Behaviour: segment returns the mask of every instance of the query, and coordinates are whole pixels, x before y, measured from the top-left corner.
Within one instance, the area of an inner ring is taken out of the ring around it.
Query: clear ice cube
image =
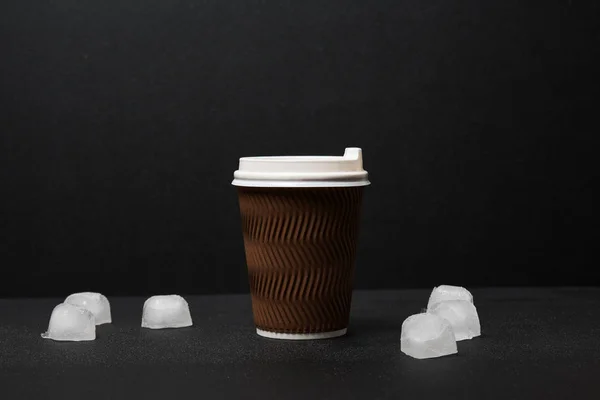
[[[61,303],[53,309],[49,322],[48,331],[42,334],[42,338],[51,339],[57,341],[86,341],[95,340],[96,336],[95,321],[94,315],[87,309],[70,304],[65,303]]]
[[[435,304],[429,312],[447,320],[452,326],[457,341],[472,339],[473,338],[481,335],[480,322],[476,308],[471,302],[464,300],[449,300]]]
[[[144,304],[141,326],[145,328],[153,329],[174,328],[188,327],[192,325],[192,321],[188,304],[184,298],[178,295],[161,295],[148,298]]]
[[[440,357],[457,353],[457,345],[453,330],[449,322],[442,318],[432,314],[426,313],[411,315],[402,323],[401,342],[401,351],[406,354],[414,358],[421,359]]]
[[[473,303],[473,296],[466,288],[457,286],[445,285],[441,285],[434,288],[429,298],[427,310],[429,311],[437,303],[449,300],[464,300]]]
[[[96,326],[112,322],[110,305],[108,299],[103,295],[99,293],[89,292],[73,293],[65,299],[65,303],[67,303],[82,307],[88,310],[94,314]]]

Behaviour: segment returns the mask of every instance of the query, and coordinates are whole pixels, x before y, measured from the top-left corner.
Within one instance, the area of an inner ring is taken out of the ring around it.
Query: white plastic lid
[[[240,158],[239,169],[234,172],[234,179],[232,184],[236,186],[253,187],[352,187],[369,185],[368,174],[363,168],[361,148],[346,148],[344,156],[278,156],[246,157]]]

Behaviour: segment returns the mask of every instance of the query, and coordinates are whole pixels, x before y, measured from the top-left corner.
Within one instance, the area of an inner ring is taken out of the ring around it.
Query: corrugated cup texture
[[[273,332],[294,334],[328,332],[343,329],[348,326],[358,228],[363,187],[329,188],[260,188],[238,187],[246,256],[255,324],[259,329]]]

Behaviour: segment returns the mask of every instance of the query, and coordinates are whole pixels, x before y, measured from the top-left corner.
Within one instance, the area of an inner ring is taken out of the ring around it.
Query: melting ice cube
[[[414,358],[421,359],[439,357],[457,353],[457,346],[454,334],[450,323],[444,319],[435,315],[426,313],[411,315],[402,323],[401,342],[401,351],[406,354]]]
[[[192,321],[188,304],[185,299],[178,295],[162,295],[158,296],[153,296],[147,299],[143,307],[143,312],[141,326],[145,328],[155,329],[187,327],[192,325]]]
[[[95,323],[95,316],[87,309],[70,304],[62,303],[55,307],[51,315],[47,332],[42,334],[42,337],[58,341],[84,341],[95,340],[96,336]]]
[[[111,311],[108,299],[103,295],[99,293],[89,292],[83,292],[81,293],[76,293],[72,294],[66,298],[65,303],[67,303],[85,308],[94,314],[96,325],[111,323]]]
[[[451,324],[457,341],[470,339],[481,335],[480,323],[476,308],[471,302],[464,300],[449,300],[435,304],[429,312],[445,319]]]
[[[449,300],[464,300],[473,303],[473,296],[468,290],[463,287],[447,285],[441,285],[434,288],[430,296],[427,309],[429,310],[437,303]]]

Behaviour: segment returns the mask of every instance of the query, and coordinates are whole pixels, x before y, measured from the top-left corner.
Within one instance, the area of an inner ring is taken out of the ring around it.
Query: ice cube
[[[42,334],[42,338],[51,339],[57,341],[86,341],[95,340],[96,336],[95,321],[94,315],[87,309],[66,303],[61,303],[54,308],[51,315],[47,332]]]
[[[449,300],[435,304],[429,312],[447,320],[452,326],[457,341],[472,339],[474,337],[480,336],[481,332],[479,319],[476,308],[471,302],[464,300]]]
[[[428,311],[436,304],[443,301],[452,300],[464,300],[473,303],[473,296],[468,290],[463,287],[447,285],[441,285],[433,289],[428,302]]]
[[[67,303],[85,308],[94,314],[96,325],[111,323],[111,311],[108,299],[103,295],[99,293],[89,292],[83,292],[81,293],[76,293],[72,294],[66,298],[65,303]]]
[[[141,326],[145,328],[155,329],[187,327],[192,325],[192,321],[188,304],[185,299],[178,295],[160,295],[158,296],[153,296],[147,299],[144,304]]]
[[[454,334],[450,323],[444,319],[435,315],[427,313],[422,313],[410,316],[402,323],[401,342],[401,351],[406,354],[414,358],[420,359],[433,358],[457,353],[457,346]]]

